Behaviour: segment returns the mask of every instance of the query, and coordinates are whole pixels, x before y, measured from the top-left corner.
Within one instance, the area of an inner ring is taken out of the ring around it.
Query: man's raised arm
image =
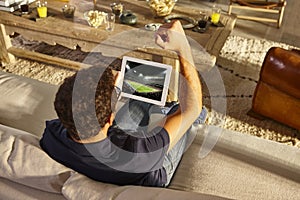
[[[179,21],[175,21],[162,25],[157,31],[155,36],[156,42],[162,48],[174,51],[178,54],[180,63],[180,77],[179,100],[180,106],[178,110],[173,114],[168,116],[164,124],[162,125],[167,131],[169,133],[170,141],[169,149],[171,149],[189,128],[199,115],[201,111],[202,107],[202,90],[200,81],[199,76],[194,65],[191,48],[185,34],[181,24]]]

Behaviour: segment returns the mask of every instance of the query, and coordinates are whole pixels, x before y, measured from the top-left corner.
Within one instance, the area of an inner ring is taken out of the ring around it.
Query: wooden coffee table
[[[108,56],[116,56],[121,55],[121,53],[142,47],[155,47],[152,31],[145,31],[144,26],[150,23],[164,23],[163,18],[158,18],[154,17],[146,2],[137,0],[120,0],[124,5],[126,10],[131,10],[138,18],[138,23],[133,26],[122,24],[117,21],[114,31],[110,32],[106,31],[104,27],[94,28],[90,27],[83,17],[83,12],[92,9],[93,5],[92,1],[79,1],[76,9],[74,18],[64,18],[61,9],[64,3],[61,1],[48,0],[48,17],[44,19],[40,19],[36,17],[36,11],[33,4],[31,5],[32,11],[31,15],[26,17],[2,11],[0,11],[0,59],[2,63],[7,63],[14,62],[15,56],[67,67],[77,69],[84,66],[84,64],[47,55],[18,48],[12,45],[10,35],[17,33],[21,35],[26,39],[43,42],[52,45],[58,44],[66,47],[72,49],[80,48],[83,52],[98,52]],[[217,57],[228,36],[233,28],[235,23],[235,18],[224,14],[221,18],[224,27],[218,27],[210,26],[208,30],[202,34],[187,29],[186,33],[191,39],[195,41],[196,46],[204,47],[207,52],[212,55],[212,60]],[[196,9],[189,9],[176,5],[172,13],[192,17],[197,20],[199,17],[200,10]],[[109,6],[112,0],[98,2],[98,9],[106,12],[111,11]],[[200,57],[195,59],[196,64],[203,65]],[[193,48],[193,53],[196,54],[199,48]]]

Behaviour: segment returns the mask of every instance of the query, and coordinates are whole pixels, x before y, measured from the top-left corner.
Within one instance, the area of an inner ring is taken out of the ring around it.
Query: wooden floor
[[[232,34],[242,36],[249,38],[253,38],[264,39],[280,42],[292,45],[300,48],[300,0],[288,0],[282,23],[281,28],[278,29],[274,23],[261,22],[246,20],[238,19]],[[227,12],[229,0],[217,0],[213,3],[208,0],[179,0],[177,4],[184,4],[187,6],[194,6],[201,7],[208,12],[209,12],[212,5],[216,4],[222,8],[222,12]],[[261,14],[257,13],[250,13],[256,15],[261,16]]]

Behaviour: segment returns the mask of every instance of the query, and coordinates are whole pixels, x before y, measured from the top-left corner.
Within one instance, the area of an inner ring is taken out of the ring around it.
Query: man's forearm
[[[202,107],[202,90],[200,81],[197,70],[196,70],[191,52],[191,50],[187,50],[180,52],[179,51],[180,70],[181,76],[182,74],[181,79],[179,93],[179,98],[181,106],[182,111],[187,114],[189,112],[195,112],[195,113],[197,117],[200,112]]]

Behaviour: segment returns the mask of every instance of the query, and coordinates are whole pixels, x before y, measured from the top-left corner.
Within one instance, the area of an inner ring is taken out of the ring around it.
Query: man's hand
[[[185,33],[180,22],[181,21],[175,20],[177,21],[173,21],[170,23],[163,24],[157,31],[155,35],[155,41],[161,48],[175,51],[180,54],[189,49],[190,47],[185,35]]]

